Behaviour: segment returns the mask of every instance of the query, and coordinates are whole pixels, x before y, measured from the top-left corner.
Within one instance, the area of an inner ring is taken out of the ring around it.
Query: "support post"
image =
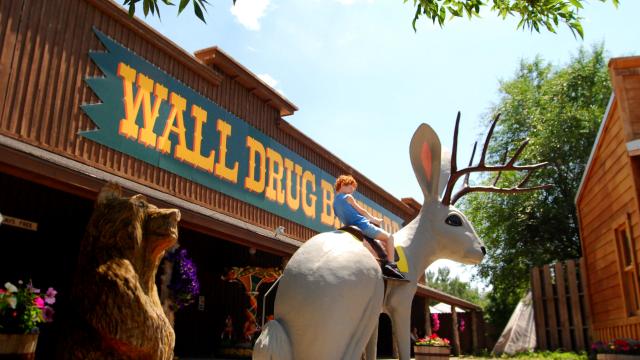
[[[454,355],[459,356],[460,356],[461,351],[460,346],[460,341],[457,314],[455,305],[451,305],[452,319],[453,341],[453,345]]]
[[[431,317],[430,308],[429,303],[430,305],[430,299],[426,297],[425,298],[425,321],[424,325],[425,331],[425,337],[429,337],[432,333],[431,322]]]
[[[479,331],[478,312],[474,310],[474,311],[471,312],[471,317],[472,339],[472,349],[474,353],[478,353],[479,351],[478,342],[479,344]]]

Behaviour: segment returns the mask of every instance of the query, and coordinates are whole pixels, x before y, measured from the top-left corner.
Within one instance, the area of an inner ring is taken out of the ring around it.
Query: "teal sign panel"
[[[94,28],[94,32],[106,48],[106,52],[90,52],[90,56],[105,76],[86,78],[86,82],[100,99],[102,103],[81,105],[83,110],[97,126],[95,130],[80,132],[79,135],[190,180],[320,232],[332,230],[340,225],[332,210],[335,178],[250,125]],[[398,231],[403,219],[356,192],[355,198],[375,215],[384,219],[383,227],[392,232]]]

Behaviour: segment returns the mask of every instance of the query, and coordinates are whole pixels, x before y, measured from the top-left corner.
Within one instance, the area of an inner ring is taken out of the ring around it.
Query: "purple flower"
[[[54,304],[56,300],[55,297],[57,295],[57,291],[50,287],[47,291],[45,295],[45,302],[48,304]]]
[[[39,294],[40,293],[40,289],[33,287],[32,283],[30,281],[29,283],[26,287],[28,291],[35,294]]]
[[[191,259],[187,256],[187,252],[184,248],[168,256],[169,260],[173,261],[174,265],[172,275],[169,286],[169,289],[172,291],[176,306],[180,309],[194,302],[200,291],[200,286],[197,277],[197,270],[195,265]]]
[[[465,328],[465,323],[464,318],[460,318],[460,323],[459,328],[460,332],[464,332]]]
[[[53,317],[55,313],[55,312],[52,307],[46,306],[45,307],[43,310],[43,317],[46,323],[47,322],[51,322],[53,321]]]

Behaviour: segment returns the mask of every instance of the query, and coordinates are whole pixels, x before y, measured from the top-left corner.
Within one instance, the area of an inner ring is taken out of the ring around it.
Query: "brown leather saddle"
[[[337,230],[348,232],[349,233],[359,240],[364,242],[365,241],[372,247],[379,259],[386,259],[386,253],[380,244],[375,240],[365,236],[359,228],[355,226],[345,226]]]

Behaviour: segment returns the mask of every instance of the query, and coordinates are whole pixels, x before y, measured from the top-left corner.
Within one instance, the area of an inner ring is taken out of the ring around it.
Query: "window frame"
[[[636,251],[635,241],[632,235],[630,223],[630,214],[626,212],[616,219],[612,228],[616,249],[620,286],[623,296],[625,316],[627,318],[640,316],[640,286],[637,256]],[[629,276],[632,280],[632,288],[629,288]],[[631,262],[628,266],[626,260],[628,256]],[[630,252],[627,254],[625,250],[628,245]],[[624,238],[627,238],[627,244],[623,244]],[[635,301],[635,310],[633,307]]]

